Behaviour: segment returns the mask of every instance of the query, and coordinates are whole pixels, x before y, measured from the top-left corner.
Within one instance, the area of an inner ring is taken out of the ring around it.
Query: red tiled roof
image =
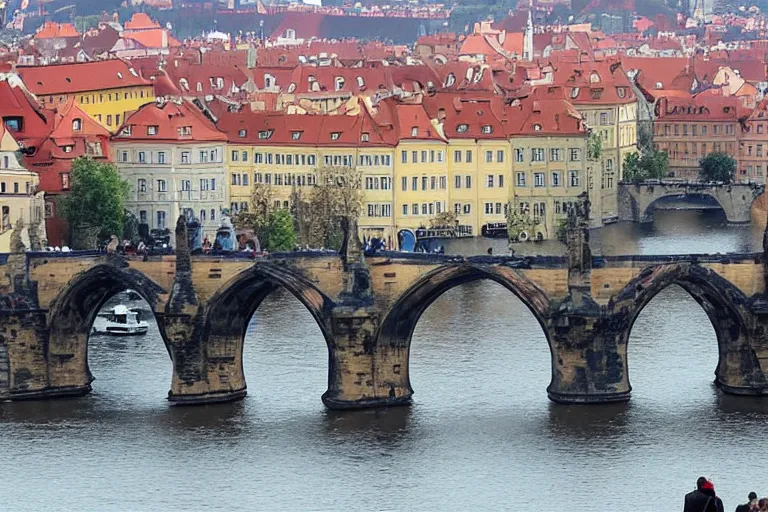
[[[511,136],[529,135],[533,136],[552,135],[585,135],[586,131],[581,114],[567,101],[560,99],[526,99],[516,101],[506,109],[505,115],[507,134]]]
[[[64,94],[143,85],[151,85],[148,81],[140,77],[127,62],[116,59],[82,63],[35,66],[19,68],[19,74],[30,91],[37,95]]]
[[[181,46],[181,43],[163,29],[156,29],[150,30],[124,33],[124,38],[131,39],[137,42],[145,48],[154,49],[160,48],[175,47]]]
[[[13,132],[17,140],[23,141],[29,139],[43,139],[50,131],[49,121],[46,115],[32,97],[26,93],[21,85],[12,84],[8,82],[13,82],[13,77],[5,80],[0,80],[0,102],[3,117],[18,117],[23,119],[21,130],[17,132]]]
[[[561,63],[554,69],[554,88],[562,87],[567,89],[565,96],[559,96],[567,99],[574,104],[608,104],[631,103],[636,101],[636,97],[631,87],[629,80],[623,71],[620,62],[607,61],[589,62],[579,64]],[[553,86],[538,86],[535,90],[551,89]],[[562,94],[557,90],[558,95]]]
[[[656,118],[660,121],[735,121],[748,117],[749,113],[742,106],[739,98],[733,96],[723,97],[720,91],[716,89],[712,89],[703,93],[685,98],[662,98],[656,106]]]
[[[174,102],[170,101],[163,104],[153,103],[142,106],[133,114],[129,116],[115,137],[115,141],[152,141],[165,142],[169,141],[180,142],[222,141],[226,140],[225,134],[219,131],[210,120],[203,115],[198,108],[186,101]],[[157,135],[148,135],[149,126],[156,127]],[[182,128],[191,127],[191,135],[184,134]],[[125,135],[124,130],[125,126],[130,126],[131,135]]]
[[[424,109],[422,105],[400,104],[396,104],[395,107],[399,140],[427,140],[445,142],[432,124],[429,116]],[[390,101],[390,99],[384,101]]]
[[[497,95],[441,93],[424,99],[424,108],[430,117],[442,120],[444,133],[447,138],[468,139],[490,139],[505,138],[506,134],[500,118],[503,113],[503,98]]]

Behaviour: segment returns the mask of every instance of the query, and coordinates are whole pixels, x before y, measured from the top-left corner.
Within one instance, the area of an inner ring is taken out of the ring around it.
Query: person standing
[[[750,492],[748,496],[748,503],[739,505],[736,509],[736,512],[749,512],[753,510],[757,505],[757,496],[755,492]]]
[[[684,512],[724,512],[724,507],[721,499],[716,496],[713,484],[704,477],[698,477],[696,484],[696,489],[685,496],[684,508]]]

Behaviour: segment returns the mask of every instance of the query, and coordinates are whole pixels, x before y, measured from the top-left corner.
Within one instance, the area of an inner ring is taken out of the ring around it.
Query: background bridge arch
[[[639,222],[650,222],[653,218],[653,211],[660,201],[676,197],[705,197],[709,198],[722,208],[728,222],[737,223],[748,223],[751,219],[751,211],[753,203],[764,191],[764,186],[755,184],[738,184],[718,185],[702,183],[672,182],[663,181],[656,183],[620,183],[618,191],[618,213],[620,221]]]

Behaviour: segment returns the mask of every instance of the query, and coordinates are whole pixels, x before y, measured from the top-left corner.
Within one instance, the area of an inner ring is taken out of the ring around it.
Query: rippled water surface
[[[711,476],[730,510],[752,490],[768,495],[768,483],[759,461],[768,431],[768,400],[726,397],[712,385],[718,352],[714,331],[702,309],[680,288],[667,288],[648,305],[635,324],[628,353],[633,396],[629,404],[585,407],[558,406],[548,401],[545,390],[550,378],[550,355],[544,335],[531,313],[507,290],[489,281],[460,286],[446,293],[425,312],[413,336],[411,380],[416,393],[412,407],[373,411],[331,412],[319,400],[327,385],[327,351],[319,330],[304,307],[286,292],[277,291],[264,302],[250,324],[244,357],[250,395],[241,402],[204,407],[170,408],[165,400],[171,373],[170,361],[156,330],[144,338],[120,339],[93,336],[88,357],[96,379],[92,395],[73,400],[0,404],[0,510],[22,511],[361,510],[505,510],[632,511],[680,510],[683,496],[700,474]],[[604,254],[750,251],[760,243],[759,229],[721,226],[718,214],[687,212],[658,215],[654,226],[612,226],[592,236],[596,251]],[[463,242],[465,252],[484,252],[489,241]]]

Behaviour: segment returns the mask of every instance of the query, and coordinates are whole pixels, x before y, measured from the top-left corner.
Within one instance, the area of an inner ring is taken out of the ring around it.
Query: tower
[[[533,9],[531,0],[529,9],[528,14],[528,18],[525,31],[524,38],[523,59],[527,61],[533,61],[533,32],[532,11]]]

